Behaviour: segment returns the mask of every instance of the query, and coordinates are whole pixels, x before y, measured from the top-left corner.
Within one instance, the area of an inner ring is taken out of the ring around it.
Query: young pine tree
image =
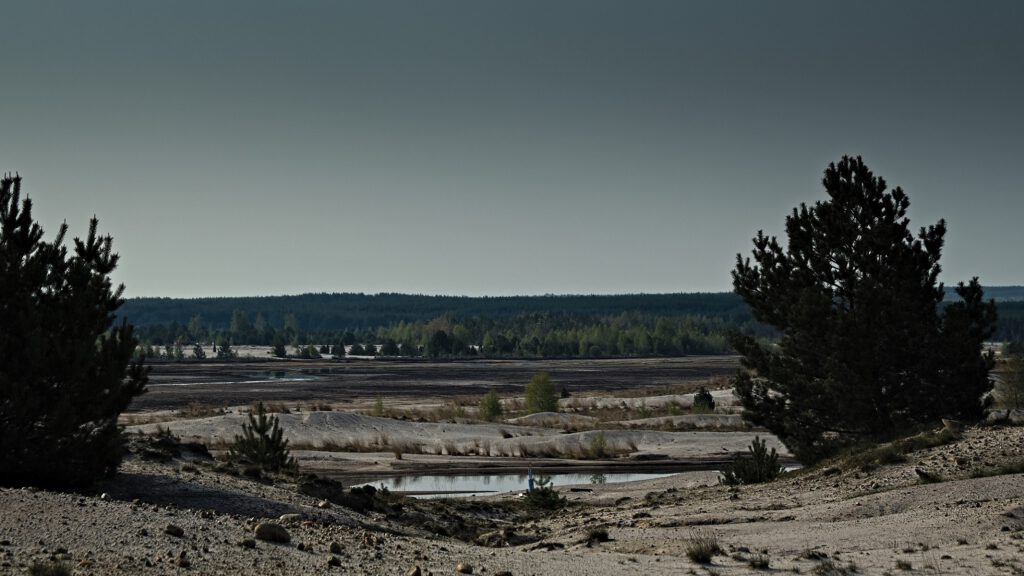
[[[62,225],[53,241],[44,241],[42,228],[33,220],[31,200],[20,198],[21,178],[8,176],[0,179],[0,485],[12,486],[81,487],[116,471],[122,452],[118,417],[136,395],[143,393],[148,373],[139,363],[131,363],[138,342],[130,324],[113,325],[115,313],[122,303],[123,286],[113,287],[110,277],[118,262],[110,237],[97,235],[97,220],[92,218],[86,239],[75,239],[72,251],[63,245],[68,226]]]
[[[258,466],[266,471],[275,472],[285,469],[293,469],[297,466],[288,449],[288,440],[283,438],[283,432],[279,426],[279,419],[275,416],[268,416],[263,403],[259,402],[255,416],[251,412],[248,417],[248,423],[242,425],[243,435],[236,435],[234,443],[229,450],[228,456],[231,461],[249,462]]]

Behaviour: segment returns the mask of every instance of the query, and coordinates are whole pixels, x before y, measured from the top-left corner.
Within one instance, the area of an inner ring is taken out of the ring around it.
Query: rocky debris
[[[254,549],[256,547],[256,543],[255,539],[251,538],[247,538],[238,543],[239,545],[244,548]]]
[[[330,567],[340,567],[342,564],[341,560],[336,556],[331,556],[329,560],[328,558],[327,565]]]
[[[317,507],[321,509],[327,509],[331,508],[331,503],[327,500],[322,500],[318,502]]]
[[[473,574],[473,568],[470,564],[463,562],[459,562],[456,566],[456,572],[463,574]]]
[[[186,568],[191,566],[191,561],[187,557],[186,551],[182,551],[176,559],[175,564],[179,567]]]
[[[176,537],[181,537],[184,535],[184,531],[181,527],[174,524],[168,524],[163,531],[167,534]]]
[[[254,530],[255,539],[278,543],[289,543],[291,539],[290,535],[284,527],[278,524],[270,522],[264,522],[257,525]]]
[[[336,541],[332,541],[330,545],[329,550],[332,554],[341,554],[343,551],[341,544]]]
[[[278,520],[282,524],[288,525],[293,524],[300,524],[303,520],[303,514],[292,513],[290,514],[284,514],[280,516]]]

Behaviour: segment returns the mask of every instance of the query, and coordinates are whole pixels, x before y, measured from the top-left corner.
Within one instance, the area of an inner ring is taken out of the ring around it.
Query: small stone
[[[182,537],[184,534],[184,530],[180,527],[176,525],[172,524],[168,524],[165,529],[164,532],[169,535],[176,537]]]
[[[100,499],[103,500],[109,500],[110,498],[109,494],[107,493],[103,493],[100,495]]]
[[[509,571],[503,571],[496,573],[495,576],[512,576],[512,573]]]
[[[300,514],[296,514],[284,514],[279,517],[279,522],[283,524],[290,524],[299,523],[303,520],[303,516]]]
[[[248,538],[243,540],[238,544],[244,548],[254,549],[256,547],[256,543],[255,539]]]
[[[418,565],[414,565],[406,572],[406,576],[422,576],[422,572],[420,567]]]
[[[284,543],[290,542],[290,535],[285,528],[277,524],[269,522],[265,522],[257,525],[254,530],[254,534],[257,539],[271,542]]]
[[[331,558],[327,561],[327,565],[331,567],[340,567],[342,564],[340,559],[336,556],[331,556]]]
[[[306,548],[305,544],[300,542],[297,546],[297,550],[301,551],[305,551],[306,549]]]
[[[342,546],[336,541],[332,541],[329,549],[332,554],[341,554],[343,551]]]
[[[318,508],[323,509],[327,509],[331,508],[331,503],[327,500],[322,500],[317,503]]]
[[[467,563],[459,562],[456,566],[456,572],[464,574],[473,574],[473,567]]]
[[[187,557],[185,551],[182,551],[179,555],[176,560],[176,565],[179,567],[186,568],[190,566],[191,564],[190,560]]]

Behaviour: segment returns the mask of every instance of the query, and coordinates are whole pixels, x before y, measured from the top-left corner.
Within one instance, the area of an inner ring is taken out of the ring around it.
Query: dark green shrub
[[[537,509],[548,510],[556,510],[562,508],[566,503],[566,499],[558,494],[550,484],[550,478],[545,476],[537,476],[534,489],[527,492],[524,500],[528,507]]]
[[[705,387],[701,386],[696,394],[695,394],[693,402],[693,412],[699,414],[713,413],[716,405],[712,395]]]
[[[248,414],[249,422],[242,425],[243,435],[237,436],[228,454],[229,460],[251,463],[267,471],[276,472],[285,469],[293,469],[298,468],[288,449],[288,440],[283,438],[283,432],[279,427],[279,419],[275,416],[269,416],[262,402],[257,405],[256,415]]]
[[[778,462],[778,455],[773,447],[769,452],[766,446],[766,442],[756,436],[749,448],[749,455],[745,455],[738,458],[722,470],[720,480],[723,484],[730,485],[763,483],[773,481],[784,470]]]

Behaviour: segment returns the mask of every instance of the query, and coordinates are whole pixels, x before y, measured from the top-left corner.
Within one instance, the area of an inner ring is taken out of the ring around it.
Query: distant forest
[[[303,347],[314,344],[333,350],[337,345],[374,344],[383,354],[417,354],[437,357],[479,355],[491,357],[570,357],[717,354],[732,353],[725,335],[736,329],[769,338],[774,336],[773,330],[754,321],[745,303],[734,293],[478,297],[389,294],[311,294],[284,296],[177,299],[165,298],[136,298],[125,301],[119,315],[135,325],[141,341],[154,346],[185,345],[203,342]],[[1000,320],[995,340],[1024,340],[1024,287],[987,287],[986,296],[998,300]]]

